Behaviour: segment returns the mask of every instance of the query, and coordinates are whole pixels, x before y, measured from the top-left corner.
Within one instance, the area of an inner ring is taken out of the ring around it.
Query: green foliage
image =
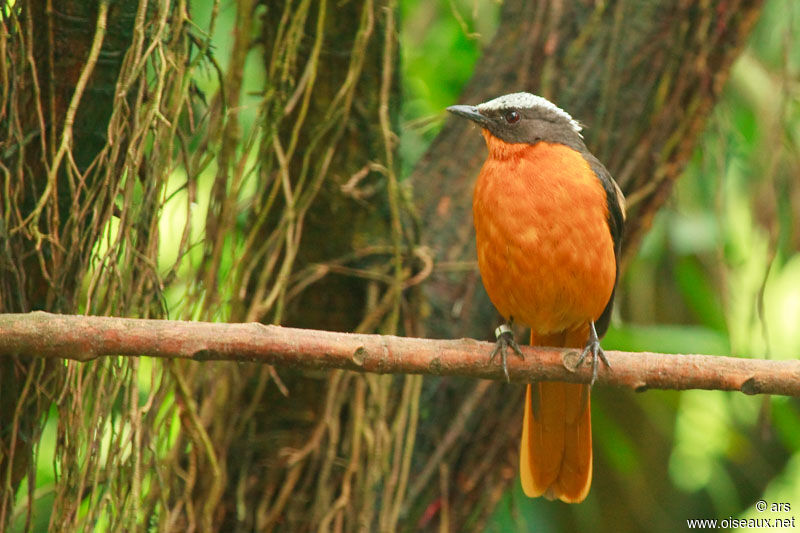
[[[404,94],[400,151],[403,162],[403,170],[407,174],[440,128],[445,108],[458,100],[458,95],[470,77],[483,45],[489,42],[496,26],[500,2],[493,0],[439,0],[433,1],[403,0],[400,5],[402,25],[400,37]]]
[[[624,349],[743,355],[747,357],[796,358],[800,352],[797,323],[800,312],[800,255],[798,251],[797,172],[800,156],[797,129],[800,117],[796,82],[800,57],[793,27],[800,19],[796,3],[772,0],[767,6],[746,50],[733,68],[732,74],[691,163],[678,184],[671,207],[661,212],[636,264],[632,265],[623,284],[623,294],[637,285],[635,276],[643,270],[660,272],[649,279],[663,285],[661,294],[673,291],[680,295],[669,315],[686,325],[648,325],[643,333],[623,311],[624,322],[609,334],[606,346]],[[771,501],[791,501],[800,489],[800,478],[794,473],[800,452],[797,400],[782,398],[749,398],[740,394],[711,391],[688,391],[681,393],[676,413],[669,476],[676,489],[692,494],[706,493],[712,506],[699,512],[706,517],[755,516],[750,503],[758,497]],[[660,318],[637,315],[636,322]],[[638,297],[631,291],[625,300]]]

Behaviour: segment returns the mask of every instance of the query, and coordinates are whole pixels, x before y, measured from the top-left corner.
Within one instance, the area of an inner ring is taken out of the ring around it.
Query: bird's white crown
[[[568,113],[545,98],[540,96],[525,92],[519,92],[501,96],[492,100],[482,103],[477,106],[478,111],[483,112],[497,111],[503,109],[532,109],[536,107],[541,107],[566,120],[575,132],[579,132],[583,129],[579,122],[571,117]]]

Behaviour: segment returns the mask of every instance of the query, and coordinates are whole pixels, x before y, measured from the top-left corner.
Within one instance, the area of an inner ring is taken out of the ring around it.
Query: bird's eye
[[[521,116],[518,111],[514,110],[510,110],[505,113],[504,117],[507,123],[511,124],[515,124],[516,123],[520,120]]]

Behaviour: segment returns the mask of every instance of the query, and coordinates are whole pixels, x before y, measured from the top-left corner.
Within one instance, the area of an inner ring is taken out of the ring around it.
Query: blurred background
[[[793,0],[768,0],[758,23],[734,68],[689,164],[621,280],[615,314],[603,347],[616,350],[715,354],[792,360],[800,357],[800,3]],[[593,394],[595,471],[592,493],[583,505],[569,505],[525,498],[516,480],[504,495],[485,529],[489,531],[672,531],[686,526],[686,519],[787,518],[800,514],[800,402],[795,398],[750,396],[716,391],[651,391],[641,394],[598,387]],[[398,25],[402,106],[399,110],[399,179],[403,183],[444,123],[444,108],[456,102],[497,25],[501,3],[495,0],[400,0]],[[178,244],[183,235],[173,230],[192,221],[188,243],[202,240],[217,161],[195,165],[196,188],[189,203],[185,169],[177,164],[167,180],[160,223],[159,267],[174,270],[175,277],[161,295],[169,317],[197,316],[191,294],[202,247]],[[63,473],[63,463],[54,459],[63,424],[52,407],[38,449],[34,492],[20,487],[19,502],[31,495],[36,507],[34,530],[45,531],[54,496],[54,480]],[[214,13],[216,27],[209,37],[218,69],[227,70],[237,12],[230,3],[192,2],[192,17],[200,29]],[[238,125],[248,133],[260,119],[266,66],[254,53],[246,58]],[[142,399],[154,393],[161,368],[146,357],[135,370]],[[192,81],[197,94],[213,95],[220,88],[214,68],[207,64]],[[171,435],[157,456],[176,443],[177,416],[170,410],[161,429]],[[792,512],[758,512],[753,505],[758,500],[791,503]],[[241,241],[223,257],[220,273],[233,272]],[[14,510],[12,532],[25,528],[24,504]],[[241,197],[252,195],[257,187],[251,175],[242,181]],[[236,312],[221,304],[214,318],[226,319]],[[232,290],[234,279],[222,276],[220,293]],[[94,524],[101,529],[113,520],[103,512]],[[256,149],[241,160],[250,165],[258,156]],[[107,444],[116,433],[110,430],[101,440]],[[167,395],[165,405],[177,401]]]

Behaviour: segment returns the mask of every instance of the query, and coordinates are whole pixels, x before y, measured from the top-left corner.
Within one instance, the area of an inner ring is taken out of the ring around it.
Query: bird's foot
[[[575,366],[576,371],[581,366],[587,355],[591,354],[592,360],[592,378],[590,384],[591,387],[596,381],[598,371],[599,361],[601,360],[609,369],[611,366],[601,346],[595,327],[594,322],[590,322],[590,336]]]
[[[497,341],[493,350],[490,356],[490,362],[492,362],[498,353],[501,355],[502,367],[507,380],[510,381],[507,366],[507,349],[510,347],[518,357],[524,360],[524,356],[518,344],[513,337],[513,332],[509,324],[503,324],[496,328],[495,333]]]

